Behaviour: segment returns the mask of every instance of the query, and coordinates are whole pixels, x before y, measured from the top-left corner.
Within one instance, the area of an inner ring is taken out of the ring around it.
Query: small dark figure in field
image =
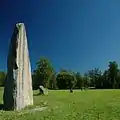
[[[73,93],[73,85],[74,85],[71,80],[68,82],[68,83],[70,91],[70,93]]]
[[[81,87],[81,91],[85,90],[83,89],[85,88]]]
[[[44,92],[41,86],[39,86],[39,90],[40,94],[39,92],[40,95],[44,95]]]
[[[74,90],[70,89],[70,93],[73,93],[73,91]]]

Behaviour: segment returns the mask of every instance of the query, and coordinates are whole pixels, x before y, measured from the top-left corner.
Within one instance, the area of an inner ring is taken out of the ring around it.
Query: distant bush
[[[4,82],[6,77],[6,73],[4,72],[0,72],[0,87],[3,86],[4,86]]]

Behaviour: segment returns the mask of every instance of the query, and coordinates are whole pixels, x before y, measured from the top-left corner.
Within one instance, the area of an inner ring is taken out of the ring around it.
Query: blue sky
[[[31,62],[32,70],[36,68],[36,61],[42,56],[48,57],[51,61],[57,72],[61,68],[69,69],[83,73],[90,69],[97,67],[103,70],[107,68],[108,62],[111,60],[115,60],[120,64],[120,0],[20,0],[20,2],[13,0],[9,1],[5,0],[0,3],[0,46],[0,70],[6,70],[7,63],[6,65],[9,44],[12,33],[13,32],[14,24],[18,22],[24,22],[26,27],[28,38],[30,57]]]

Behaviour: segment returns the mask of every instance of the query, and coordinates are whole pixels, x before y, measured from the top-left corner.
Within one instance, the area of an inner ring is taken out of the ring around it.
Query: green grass
[[[26,109],[30,109],[29,107],[19,112],[15,111],[17,112],[8,111],[10,112],[0,111],[0,120],[120,120],[120,90],[87,90],[83,91],[77,90],[72,94],[68,92],[70,91],[64,90],[66,91],[60,91],[56,90],[58,91],[49,91],[49,95],[47,96],[34,96],[34,106],[32,107],[39,106],[46,106],[49,107],[45,110],[41,112],[37,111],[32,113],[30,112],[25,112]],[[2,99],[3,89],[0,89],[0,101],[2,104]],[[37,91],[34,91],[34,93],[37,93]],[[44,105],[44,101],[46,104]]]

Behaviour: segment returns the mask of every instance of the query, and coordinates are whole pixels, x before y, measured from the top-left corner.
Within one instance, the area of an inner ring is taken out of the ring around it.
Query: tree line
[[[110,61],[108,64],[108,69],[106,69],[103,73],[99,68],[95,68],[91,70],[89,70],[83,75],[80,74],[80,72],[75,72],[70,70],[64,69],[62,69],[57,73],[54,68],[52,64],[49,59],[45,58],[46,57],[41,57],[39,61],[38,61],[36,65],[36,69],[33,71],[32,75],[33,85],[33,89],[37,89],[39,85],[42,85],[47,88],[52,89],[67,89],[71,88],[80,89],[92,88],[99,89],[119,89],[120,87],[120,70],[116,61]]]
[[[52,64],[49,59],[45,58],[46,57],[41,57],[36,64],[36,68],[32,73],[32,81],[33,89],[38,89],[39,86],[42,85],[47,88],[50,89],[71,89],[69,88],[76,89],[84,89],[88,88],[103,89],[119,89],[120,87],[120,70],[116,61],[110,61],[108,64],[108,69],[102,72],[99,68],[95,68],[91,70],[89,70],[83,75],[79,72],[77,72],[65,69],[60,69],[60,71],[58,72],[56,72]],[[0,72],[0,86],[4,86],[4,82],[6,78],[6,73],[4,72]]]

